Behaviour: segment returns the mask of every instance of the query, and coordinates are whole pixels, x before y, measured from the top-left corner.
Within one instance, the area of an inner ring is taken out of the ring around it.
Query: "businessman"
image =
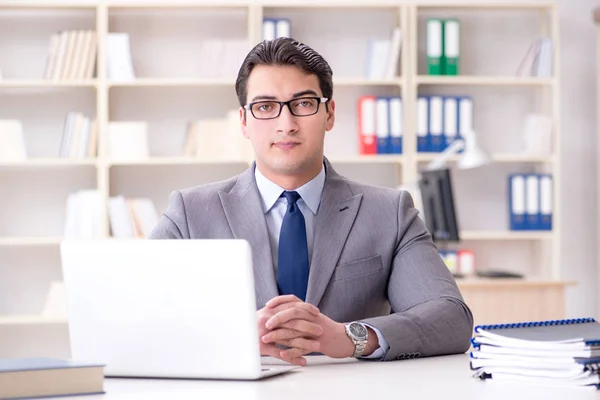
[[[239,238],[248,240],[252,247],[261,353],[304,366],[306,353],[319,352],[332,357],[355,357],[363,359],[390,360],[466,352],[473,329],[473,318],[452,276],[438,254],[432,239],[407,192],[357,183],[338,174],[324,155],[324,137],[335,125],[335,109],[331,68],[319,54],[309,47],[289,37],[259,43],[249,53],[240,68],[235,86],[240,105],[241,132],[253,145],[256,161],[248,170],[228,180],[176,191],[170,195],[168,208],[151,235],[153,239]]]

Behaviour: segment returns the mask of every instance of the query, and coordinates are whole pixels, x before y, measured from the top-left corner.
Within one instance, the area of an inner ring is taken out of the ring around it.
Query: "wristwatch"
[[[346,332],[347,336],[352,340],[355,346],[353,357],[358,357],[362,355],[366,347],[368,340],[368,332],[367,328],[364,324],[357,322],[353,322],[345,324]]]

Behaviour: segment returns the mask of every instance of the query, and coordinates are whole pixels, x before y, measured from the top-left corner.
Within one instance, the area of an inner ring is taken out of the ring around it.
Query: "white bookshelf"
[[[186,120],[224,116],[225,111],[238,108],[234,89],[235,77],[206,78],[196,74],[201,63],[197,43],[204,39],[245,39],[249,48],[260,40],[262,17],[285,17],[291,20],[292,35],[322,53],[334,69],[334,98],[337,104],[336,127],[326,135],[326,154],[339,171],[353,179],[394,188],[417,180],[419,170],[436,155],[416,153],[415,118],[416,98],[419,93],[471,94],[479,111],[474,120],[480,144],[491,154],[492,165],[473,171],[455,171],[455,188],[463,242],[459,247],[474,249],[478,267],[500,266],[501,257],[527,275],[527,282],[478,280],[476,285],[459,281],[465,296],[479,312],[493,317],[495,311],[477,306],[485,300],[470,292],[494,285],[493,302],[502,302],[514,288],[536,292],[551,286],[560,303],[567,283],[562,280],[561,268],[560,181],[561,156],[559,147],[552,156],[529,156],[518,153],[524,110],[546,111],[551,116],[559,136],[560,84],[557,9],[554,3],[529,2],[499,3],[442,3],[287,1],[214,2],[210,3],[103,2],[81,4],[74,2],[0,2],[0,51],[0,71],[0,118],[16,117],[24,121],[26,141],[31,154],[27,162],[0,162],[0,187],[14,188],[0,203],[0,263],[17,266],[35,250],[52,253],[35,271],[46,280],[60,275],[58,248],[62,236],[67,194],[82,189],[97,189],[102,195],[101,223],[104,237],[110,237],[106,198],[117,195],[151,197],[160,212],[166,208],[169,191],[225,178],[245,170],[252,161],[218,162],[180,157]],[[400,95],[404,100],[404,155],[362,156],[358,154],[356,103],[359,95]],[[508,172],[551,171],[554,177],[554,230],[550,232],[512,232],[508,230],[506,182]],[[94,29],[98,35],[97,75],[90,80],[53,82],[41,79],[50,35],[62,29]],[[461,20],[461,74],[457,76],[426,76],[424,50],[424,17],[433,16],[454,16]],[[99,157],[92,159],[59,159],[57,155],[65,114],[76,109],[99,120]],[[148,120],[151,159],[140,161],[113,161],[106,158],[106,134],[109,121]],[[371,80],[364,78],[368,37],[386,37],[396,24],[404,32],[398,76],[392,79]],[[553,78],[516,78],[515,72],[530,43],[540,34],[550,34],[555,45]],[[129,32],[136,79],[128,83],[108,80],[106,37],[109,32]],[[514,51],[497,53],[487,43],[497,39],[495,31],[485,25],[492,21],[520,27],[513,32],[502,32],[504,46],[514,46]],[[28,280],[19,279],[20,290],[34,290],[38,299],[46,295],[43,283],[28,288]],[[33,309],[15,310],[0,302],[0,319],[5,313],[30,315]],[[30,319],[8,318],[0,326],[14,326]],[[12,269],[1,269],[0,281],[12,279]],[[494,106],[512,116],[499,121]],[[554,312],[534,314],[559,318],[564,306]],[[452,167],[457,160],[456,156],[448,161]],[[23,68],[22,59],[32,60]],[[22,45],[22,37],[32,39]]]

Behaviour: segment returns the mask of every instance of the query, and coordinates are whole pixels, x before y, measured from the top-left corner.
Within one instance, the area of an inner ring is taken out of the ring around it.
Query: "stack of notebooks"
[[[473,376],[483,380],[520,382],[556,386],[579,386],[600,389],[600,324],[592,318],[575,319],[475,326],[475,334],[472,340],[473,350],[470,354],[470,368],[475,372]]]

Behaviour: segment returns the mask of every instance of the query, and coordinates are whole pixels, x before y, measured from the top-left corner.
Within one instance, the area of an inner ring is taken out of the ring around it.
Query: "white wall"
[[[561,37],[561,83],[563,167],[562,203],[563,223],[562,263],[566,278],[579,281],[579,287],[569,291],[567,310],[569,316],[594,315],[600,318],[600,299],[598,295],[598,268],[597,251],[598,243],[596,187],[597,178],[596,127],[596,50],[595,29],[592,18],[592,9],[598,6],[598,2],[590,0],[560,0],[559,4]]]

